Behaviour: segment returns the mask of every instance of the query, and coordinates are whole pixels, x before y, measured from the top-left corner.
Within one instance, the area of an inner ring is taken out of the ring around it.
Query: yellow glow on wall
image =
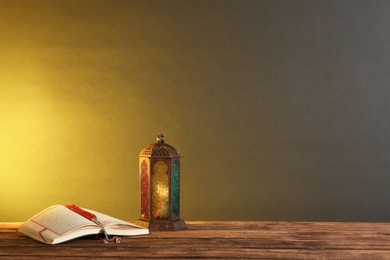
[[[1,193],[8,196],[0,196],[0,203],[2,210],[0,216],[0,221],[22,221],[28,216],[46,206],[54,204],[76,203],[104,210],[107,207],[114,207],[113,213],[128,219],[130,207],[122,206],[130,201],[137,206],[138,191],[129,194],[129,190],[139,188],[136,169],[137,158],[134,154],[134,176],[131,175],[131,166],[128,166],[130,149],[114,132],[122,131],[118,117],[110,118],[108,114],[100,113],[97,106],[91,99],[78,100],[72,92],[65,92],[61,89],[51,88],[43,85],[37,86],[13,82],[13,87],[2,87],[2,94],[0,98],[0,142],[1,146],[0,153],[0,185]],[[138,153],[138,147],[133,150]],[[118,100],[111,100],[113,104]],[[127,194],[126,199],[122,194]],[[60,98],[58,92],[62,94]]]
[[[20,191],[29,191],[33,192],[35,186],[45,181],[45,177],[42,170],[38,170],[49,156],[50,139],[42,137],[48,137],[48,123],[50,120],[50,109],[47,108],[48,103],[42,95],[33,91],[31,87],[22,87],[14,84],[12,87],[2,88],[0,108],[0,126],[1,130],[0,141],[1,147],[0,151],[1,171],[1,186],[2,192],[10,197],[1,197],[1,204],[7,207],[12,205],[13,201],[23,201],[23,198],[27,199],[34,194]],[[30,200],[25,203],[26,208],[35,202]]]
[[[2,48],[0,68],[0,179],[0,221],[23,221],[45,207],[55,204],[73,203],[105,212],[123,219],[135,219],[139,214],[138,163],[139,150],[159,131],[164,130],[170,132],[169,128],[159,124],[155,117],[145,118],[140,111],[147,113],[149,109],[140,95],[145,95],[143,84],[159,83],[161,75],[153,72],[154,79],[150,77],[148,61],[144,63],[145,68],[135,62],[151,55],[150,50],[142,45],[141,50],[129,48],[127,43],[118,47],[104,39],[111,39],[111,29],[109,24],[83,23],[68,15],[64,9],[40,2],[23,5],[10,3],[7,17],[2,17],[5,23],[0,23],[0,28],[7,36],[0,43]],[[142,91],[134,93],[134,85]],[[140,137],[141,132],[145,132],[144,141]],[[161,93],[157,91],[152,91],[157,97]],[[122,53],[130,53],[125,58]],[[94,22],[100,23],[100,18]],[[74,10],[69,6],[68,11]],[[156,84],[155,89],[161,85]]]

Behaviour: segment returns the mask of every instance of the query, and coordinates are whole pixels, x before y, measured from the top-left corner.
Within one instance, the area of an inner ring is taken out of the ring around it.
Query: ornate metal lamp
[[[136,224],[148,227],[150,231],[166,230],[179,230],[188,228],[185,221],[180,218],[180,156],[177,150],[172,146],[165,143],[164,133],[160,133],[157,138],[157,142],[147,146],[141,151],[139,160],[141,199],[141,217]]]

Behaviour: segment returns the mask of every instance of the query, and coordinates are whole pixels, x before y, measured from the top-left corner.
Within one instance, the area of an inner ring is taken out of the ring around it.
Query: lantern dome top
[[[158,134],[157,141],[156,143],[148,145],[141,151],[140,156],[145,156],[152,157],[150,156],[157,157],[180,157],[179,152],[172,146],[166,143],[165,142],[165,138],[163,133],[162,132]]]

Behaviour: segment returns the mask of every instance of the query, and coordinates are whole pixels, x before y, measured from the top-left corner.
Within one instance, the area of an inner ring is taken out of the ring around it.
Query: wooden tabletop
[[[158,258],[173,259],[187,258],[226,259],[263,259],[390,259],[390,223],[350,223],[310,222],[265,222],[261,221],[251,222],[187,222],[189,229],[175,232],[153,232],[149,235],[123,238],[120,244],[103,244],[98,240],[82,238],[56,245],[46,245],[20,235],[16,231],[20,223],[0,223],[0,259],[42,259],[46,258],[75,259],[97,258],[102,259]]]

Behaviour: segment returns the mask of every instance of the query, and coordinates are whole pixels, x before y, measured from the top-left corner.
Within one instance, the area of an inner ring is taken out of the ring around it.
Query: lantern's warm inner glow
[[[152,199],[152,203],[153,207],[152,210],[152,214],[154,219],[161,219],[168,220],[169,214],[169,189],[168,166],[164,161],[160,160],[155,163],[153,167],[152,184],[153,190]]]

